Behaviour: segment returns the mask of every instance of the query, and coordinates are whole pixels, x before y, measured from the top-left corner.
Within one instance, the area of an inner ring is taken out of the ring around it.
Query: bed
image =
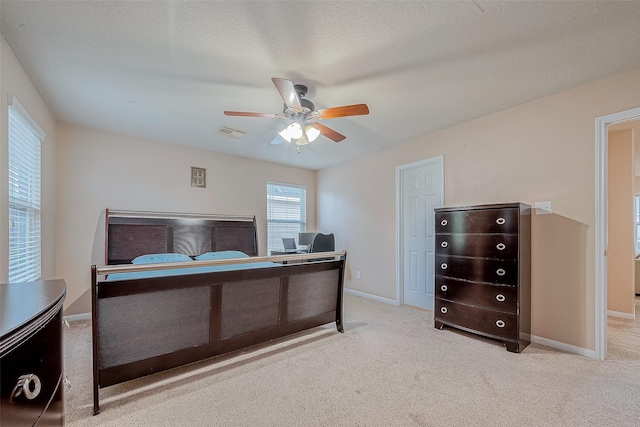
[[[91,265],[93,368],[93,390],[94,416],[100,412],[99,389],[137,378],[264,342],[335,321],[338,332],[343,332],[343,286],[346,251],[322,253],[323,261],[317,261],[319,253],[263,257],[258,256],[256,220],[253,216],[204,215],[106,210],[105,228],[105,262],[103,266]]]

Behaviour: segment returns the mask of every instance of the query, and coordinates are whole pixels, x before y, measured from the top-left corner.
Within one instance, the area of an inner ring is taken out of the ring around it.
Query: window
[[[41,187],[41,143],[45,135],[21,106],[16,99],[12,98],[9,105],[8,122],[8,162],[9,242],[8,282],[24,282],[38,280],[41,275],[40,191]]]
[[[291,237],[295,238],[297,243],[298,233],[306,231],[306,188],[303,187],[267,182],[267,250],[269,255],[274,250],[283,250],[282,241],[282,237]]]

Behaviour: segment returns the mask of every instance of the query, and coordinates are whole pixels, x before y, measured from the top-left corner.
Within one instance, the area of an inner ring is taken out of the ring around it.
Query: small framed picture
[[[206,188],[206,169],[197,167],[191,167],[191,186],[194,187]]]

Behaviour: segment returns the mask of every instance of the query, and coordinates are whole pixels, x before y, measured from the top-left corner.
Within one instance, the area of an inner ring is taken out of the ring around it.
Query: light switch
[[[543,215],[552,214],[552,206],[551,201],[547,201],[543,202],[536,202],[535,205],[536,215]]]

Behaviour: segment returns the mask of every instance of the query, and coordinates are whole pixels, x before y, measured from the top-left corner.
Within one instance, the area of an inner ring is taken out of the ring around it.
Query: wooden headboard
[[[250,256],[258,256],[257,231],[255,216],[194,214],[179,213],[112,210],[106,209],[105,252],[105,265],[129,264],[133,259],[140,255],[162,253],[180,253],[193,257],[210,251],[235,250],[241,251]]]

